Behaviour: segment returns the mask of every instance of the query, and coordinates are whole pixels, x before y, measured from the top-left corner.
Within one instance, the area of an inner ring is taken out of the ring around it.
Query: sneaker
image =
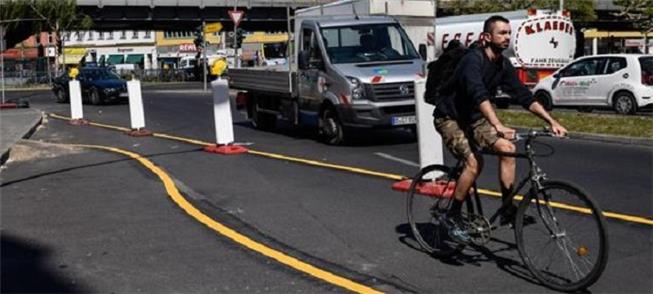
[[[500,216],[500,225],[502,226],[511,225],[509,226],[514,226],[516,214],[517,212],[517,207],[513,205],[511,205],[511,206],[503,211]],[[532,224],[534,224],[536,221],[534,217],[530,215],[525,214],[524,217],[523,222],[524,226]]]
[[[448,233],[451,238],[456,242],[466,244],[470,242],[471,238],[465,228],[466,226],[465,222],[462,216],[458,215],[456,216],[451,216],[447,218],[446,225],[448,228]]]

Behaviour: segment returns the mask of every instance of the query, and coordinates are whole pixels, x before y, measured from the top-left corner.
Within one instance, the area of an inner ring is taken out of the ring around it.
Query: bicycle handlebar
[[[566,139],[570,138],[567,135],[563,136],[559,136],[547,129],[546,129],[542,131],[540,131],[530,130],[526,132],[516,132],[512,140],[510,141],[516,142],[524,140],[529,140],[538,137],[556,137],[562,139]]]

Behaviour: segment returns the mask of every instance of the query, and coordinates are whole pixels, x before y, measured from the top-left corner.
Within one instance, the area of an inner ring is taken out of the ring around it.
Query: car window
[[[566,77],[582,76],[597,75],[603,74],[606,62],[606,58],[593,58],[579,61],[570,65],[566,69],[561,72],[561,76]]]
[[[625,58],[612,57],[610,60],[606,70],[606,74],[611,74],[616,72],[627,67],[627,62]]]

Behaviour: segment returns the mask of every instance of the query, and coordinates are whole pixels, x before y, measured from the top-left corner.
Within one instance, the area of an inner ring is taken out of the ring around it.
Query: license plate
[[[123,92],[119,94],[119,97],[128,97],[128,93],[127,92]]]
[[[415,124],[416,122],[416,117],[414,116],[401,116],[397,117],[392,117],[392,125],[400,125]]]

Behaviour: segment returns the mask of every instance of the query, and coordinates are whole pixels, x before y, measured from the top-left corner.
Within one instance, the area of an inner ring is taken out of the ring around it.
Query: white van
[[[653,55],[631,54],[608,54],[604,55],[586,56],[578,59],[557,71],[552,75],[540,81],[533,90],[537,100],[543,103],[545,107],[549,109],[553,106],[563,106],[578,107],[582,111],[588,111],[596,107],[613,107],[618,114],[633,114],[640,109],[653,107]]]

